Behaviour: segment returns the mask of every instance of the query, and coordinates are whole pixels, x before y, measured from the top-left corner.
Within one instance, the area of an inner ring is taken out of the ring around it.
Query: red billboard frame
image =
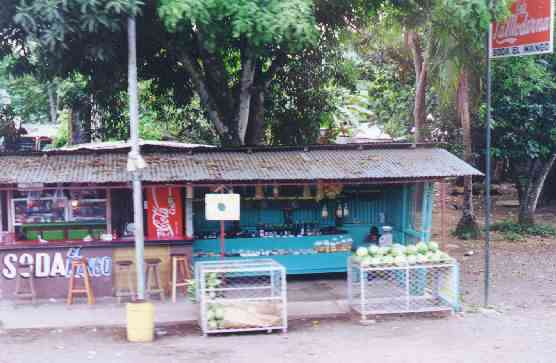
[[[554,17],[554,4],[553,0],[517,0],[511,6],[511,15],[502,22],[493,22],[490,27],[489,38],[489,54],[490,58],[496,58],[537,54],[552,53],[553,49]]]

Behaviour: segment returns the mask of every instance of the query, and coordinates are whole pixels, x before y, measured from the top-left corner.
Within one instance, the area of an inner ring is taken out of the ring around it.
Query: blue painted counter
[[[287,273],[291,275],[296,274],[326,273],[335,272],[346,272],[347,263],[347,259],[351,252],[334,252],[328,253],[276,255],[268,256],[246,257],[224,257],[227,259],[238,259],[247,258],[251,259],[266,258],[271,258],[286,267]],[[228,253],[241,250],[275,250],[280,249],[284,250],[313,249],[314,243],[318,241],[347,238],[352,237],[348,234],[342,235],[328,235],[296,237],[252,238],[237,238],[225,240],[225,251]],[[206,252],[219,253],[220,249],[220,240],[216,239],[208,239],[206,240],[196,240],[193,245],[193,253]],[[214,256],[209,257],[193,257],[194,262],[212,260],[217,260],[221,257]]]

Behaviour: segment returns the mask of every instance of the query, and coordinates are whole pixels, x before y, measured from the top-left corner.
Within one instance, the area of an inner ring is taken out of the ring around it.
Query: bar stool
[[[117,275],[123,277],[125,274],[127,282],[127,286],[122,286],[123,284],[121,278],[115,291],[115,295],[118,299],[118,303],[121,303],[123,297],[129,297],[133,302],[135,299],[135,294],[133,286],[132,270],[131,269],[133,262],[129,260],[123,260],[115,262]]]
[[[160,296],[160,300],[163,301],[165,300],[164,291],[161,281],[160,276],[160,269],[161,259],[157,258],[150,258],[145,260],[145,270],[146,276],[145,280],[146,282],[146,294],[149,298],[153,295],[157,294]]]
[[[190,269],[187,255],[183,253],[174,253],[170,254],[172,261],[172,279],[171,284],[172,298],[172,302],[175,303],[176,299],[177,287],[184,287],[184,294],[187,294],[187,290],[188,280],[191,279],[191,271]],[[181,277],[177,275],[181,273]]]
[[[79,294],[86,294],[88,304],[91,305],[95,303],[95,299],[92,288],[91,283],[91,278],[88,269],[88,259],[85,257],[74,257],[71,261],[71,265],[69,285],[68,295],[67,300],[67,304],[73,304],[74,295]],[[84,287],[78,289],[75,285],[75,280],[77,272],[80,267],[83,272],[83,277]]]
[[[30,298],[33,304],[36,302],[36,292],[34,286],[34,264],[18,264],[19,272],[16,276],[16,282],[15,295],[16,299],[26,299]],[[26,274],[28,277],[21,276],[22,273]]]

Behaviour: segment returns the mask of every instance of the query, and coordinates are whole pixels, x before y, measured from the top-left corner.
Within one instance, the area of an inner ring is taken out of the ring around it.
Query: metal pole
[[[487,104],[486,121],[485,125],[486,129],[486,141],[485,164],[486,173],[485,184],[485,264],[484,287],[484,307],[488,306],[489,300],[490,276],[490,229],[491,207],[491,90],[492,86],[491,81],[491,62],[489,48],[490,50],[490,41],[489,32],[487,32],[486,43],[486,57],[487,65],[486,74],[487,96]],[[490,1],[487,2],[490,9]]]
[[[137,81],[136,46],[136,25],[134,16],[128,16],[128,86],[130,125],[131,147],[130,158],[140,157],[139,136],[138,86]],[[137,280],[137,298],[141,300],[145,299],[144,262],[144,239],[143,216],[143,201],[140,171],[137,167],[132,172],[133,200],[135,249]]]

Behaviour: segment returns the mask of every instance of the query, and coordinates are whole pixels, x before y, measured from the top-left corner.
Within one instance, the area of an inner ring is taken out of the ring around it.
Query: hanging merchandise
[[[264,199],[264,193],[263,186],[259,184],[255,186],[255,199],[260,200]]]
[[[347,202],[344,206],[343,211],[343,217],[347,217],[349,214],[349,210],[347,204]]]
[[[40,199],[41,195],[41,192],[37,191],[29,191],[27,194],[27,208],[31,209],[32,208],[38,208],[38,203]]]
[[[279,197],[279,187],[275,185],[274,187],[273,185],[273,197],[275,198]]]
[[[311,193],[310,186],[308,185],[304,185],[303,188],[303,198],[307,199],[311,198]]]
[[[77,208],[79,207],[81,203],[80,204],[81,197],[81,193],[74,191],[75,192],[71,192],[70,197],[71,197],[70,204],[72,208]]]
[[[189,185],[186,186],[186,198],[189,199],[193,199],[194,197],[194,191],[193,186],[189,184]]]
[[[343,218],[343,210],[341,205],[339,203],[338,206],[336,210],[336,214],[337,218]]]
[[[324,219],[328,218],[329,215],[328,210],[326,204],[325,204],[322,209],[322,218]]]
[[[315,199],[318,203],[319,202],[324,198],[323,188],[323,185],[320,183],[317,184],[317,189]]]
[[[61,188],[57,188],[54,193],[54,202],[57,208],[64,208],[65,206],[65,196],[63,191]]]

